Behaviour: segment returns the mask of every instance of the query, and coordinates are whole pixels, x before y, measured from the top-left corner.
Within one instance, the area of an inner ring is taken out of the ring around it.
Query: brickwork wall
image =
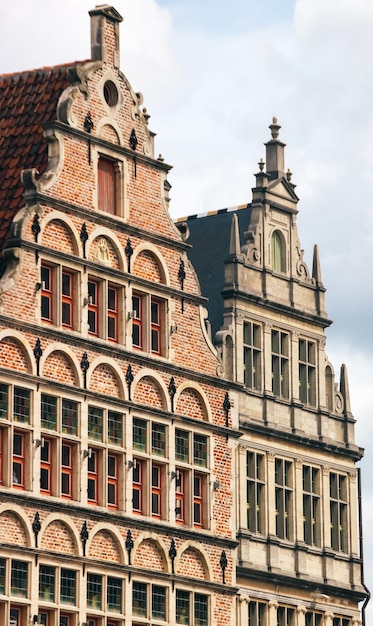
[[[28,546],[28,538],[24,522],[20,519],[18,515],[10,511],[6,511],[0,514],[0,542],[15,544],[21,546]]]
[[[0,342],[0,362],[2,367],[7,367],[18,371],[25,372],[29,371],[29,361],[28,356],[25,352],[24,348],[16,339],[6,338]]]
[[[120,397],[120,393],[116,374],[109,366],[102,364],[97,366],[94,370],[90,379],[89,388],[92,390],[97,391],[106,395],[113,397]]]
[[[158,385],[156,381],[149,376],[144,376],[138,383],[135,388],[134,393],[134,402],[150,406],[161,409],[165,407],[165,402],[163,394]]]
[[[133,272],[135,275],[155,283],[163,283],[160,269],[157,261],[154,256],[150,252],[144,251],[137,256],[133,265]]]
[[[133,564],[138,567],[158,571],[166,571],[164,555],[156,542],[150,539],[146,539],[140,543],[134,554]]]
[[[76,383],[75,371],[71,363],[66,354],[65,354],[60,351],[52,352],[45,361],[42,370],[42,376],[51,379],[56,380],[65,384],[75,385]]]
[[[177,574],[184,576],[189,576],[192,571],[194,577],[202,580],[206,580],[207,578],[206,566],[200,554],[193,548],[189,548],[183,552],[179,561],[177,565]]]
[[[94,536],[90,544],[88,553],[89,557],[111,562],[116,563],[120,563],[121,561],[120,554],[116,539],[107,531],[101,530]]]
[[[71,532],[65,523],[56,520],[50,523],[42,534],[40,544],[41,549],[59,552],[66,554],[75,555],[77,554],[77,550],[73,536]]]

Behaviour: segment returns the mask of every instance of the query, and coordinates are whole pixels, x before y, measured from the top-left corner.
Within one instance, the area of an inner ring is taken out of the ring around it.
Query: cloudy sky
[[[348,365],[353,412],[357,420],[357,441],[366,448],[363,473],[365,524],[366,582],[373,591],[373,540],[368,532],[373,524],[373,483],[369,478],[373,463],[373,424],[370,400],[373,387],[373,279],[373,90],[372,86],[373,30],[373,0],[170,0],[115,0],[114,5],[124,18],[121,28],[121,66],[135,90],[144,93],[144,104],[151,115],[150,128],[157,133],[156,151],[175,167],[169,177],[172,187],[171,215],[177,217],[248,203],[259,158],[265,156],[263,143],[270,138],[268,127],[274,114],[282,125],[280,137],[286,144],[286,167],[291,169],[300,199],[298,225],[306,260],[310,266],[313,243],[319,243],[324,284],[327,288],[327,310],[334,323],[328,333],[327,352],[338,373],[341,362]],[[90,54],[88,10],[94,7],[94,0],[19,0],[2,6],[2,35],[0,39],[0,73],[88,58]],[[373,605],[366,616],[373,619]]]

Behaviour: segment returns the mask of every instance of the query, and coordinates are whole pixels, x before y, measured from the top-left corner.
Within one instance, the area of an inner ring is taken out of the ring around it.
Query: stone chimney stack
[[[91,59],[94,61],[101,61],[119,68],[120,64],[119,27],[119,25],[123,20],[120,14],[110,5],[99,5],[89,12],[91,19]]]
[[[266,148],[266,171],[272,181],[281,178],[285,176],[284,153],[285,144],[278,140],[279,131],[281,127],[278,123],[277,117],[273,117],[272,123],[269,127],[271,131],[272,139],[265,144]]]

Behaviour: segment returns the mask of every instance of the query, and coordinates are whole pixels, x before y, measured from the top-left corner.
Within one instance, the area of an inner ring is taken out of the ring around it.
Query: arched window
[[[271,249],[272,255],[272,269],[277,272],[285,272],[285,244],[283,236],[279,231],[274,231],[272,235]]]

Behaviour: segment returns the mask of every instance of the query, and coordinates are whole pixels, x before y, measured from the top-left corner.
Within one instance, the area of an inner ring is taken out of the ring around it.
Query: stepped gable
[[[62,92],[70,84],[69,72],[79,62],[44,68],[0,76],[0,238],[0,249],[8,235],[11,222],[16,214],[23,207],[23,195],[24,189],[21,177],[22,170],[34,168],[40,173],[44,172],[47,166],[48,158],[48,145],[43,135],[43,123],[55,120],[58,100]]]

